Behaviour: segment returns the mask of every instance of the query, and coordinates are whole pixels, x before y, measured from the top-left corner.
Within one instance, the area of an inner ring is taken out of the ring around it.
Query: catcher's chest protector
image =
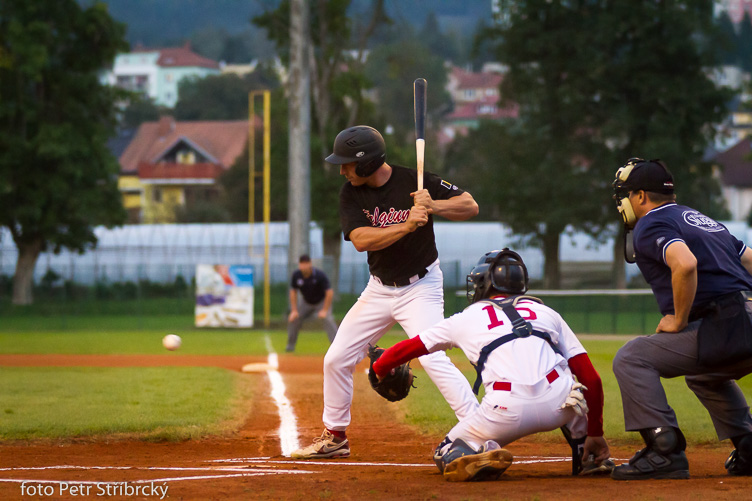
[[[512,328],[513,332],[500,337],[488,344],[481,350],[479,358],[476,364],[474,364],[477,376],[473,387],[473,391],[477,396],[482,382],[482,371],[489,355],[493,350],[506,343],[518,338],[525,338],[531,335],[542,339],[548,343],[555,352],[563,356],[561,350],[555,346],[548,333],[539,331],[533,329],[532,325],[521,317],[515,308],[518,302],[523,299],[532,301],[543,304],[543,301],[535,297],[522,295],[503,299],[489,299],[481,301],[493,304],[501,308],[504,313],[512,323]]]

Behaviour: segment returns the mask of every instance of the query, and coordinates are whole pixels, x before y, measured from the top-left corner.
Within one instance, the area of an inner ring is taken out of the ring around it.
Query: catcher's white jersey
[[[568,423],[574,438],[586,435],[587,417],[578,418],[571,409],[561,409],[562,405],[571,389],[573,380],[566,360],[586,351],[562,317],[552,309],[534,301],[521,299],[516,308],[520,315],[531,323],[534,329],[547,333],[567,359],[556,353],[546,341],[534,336],[513,340],[498,347],[488,356],[482,375],[486,391],[480,406],[475,412],[460,421],[448,434],[450,440],[461,438],[477,448],[486,440],[495,440],[502,446],[529,434],[551,430]],[[471,362],[477,362],[481,349],[496,339],[512,332],[511,322],[499,306],[485,302],[478,302],[422,332],[419,336],[429,353],[456,347],[461,348]],[[506,391],[498,391],[493,384],[498,382],[503,383],[499,388]]]
[[[463,311],[444,320],[420,334],[420,338],[429,352],[449,349],[455,347],[460,348],[473,363],[477,361],[482,348],[496,339],[512,332],[511,322],[499,306],[486,302],[479,302],[471,305]],[[567,367],[566,360],[552,350],[545,340],[532,336],[508,342],[492,351],[487,360],[482,374],[484,383],[488,384],[495,381],[509,381],[524,384],[533,384],[544,378],[556,366]],[[553,342],[568,359],[586,351],[571,329],[556,311],[535,301],[522,299],[518,303],[516,308],[521,317],[531,323],[534,329],[549,334]]]

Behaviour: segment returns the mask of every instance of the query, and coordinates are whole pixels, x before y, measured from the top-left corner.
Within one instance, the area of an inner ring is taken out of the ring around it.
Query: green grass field
[[[105,436],[109,438],[134,437],[150,440],[179,440],[232,431],[242,424],[250,395],[249,380],[240,374],[217,368],[198,367],[194,368],[172,367],[142,368],[44,367],[0,367],[0,378],[3,382],[0,392],[2,419],[0,427],[0,439],[71,438],[87,436]]]
[[[149,369],[49,368],[7,368],[0,368],[3,383],[0,387],[0,439],[125,435],[148,439],[181,439],[225,432],[240,424],[240,417],[248,406],[250,376],[219,369],[166,367]],[[0,352],[7,354],[164,354],[160,339],[169,331],[183,337],[183,348],[173,356],[193,354],[229,355],[266,355],[264,335],[269,335],[276,351],[283,352],[287,333],[281,330],[199,330],[189,326],[182,328],[126,330],[120,323],[98,322],[91,320],[90,328],[34,331],[5,329],[0,334]],[[625,341],[623,337],[611,339],[582,339],[603,380],[606,397],[604,422],[607,437],[614,442],[640,442],[637,433],[624,433],[620,396],[611,368],[614,354]],[[404,421],[424,433],[441,434],[449,430],[454,422],[453,414],[428,377],[418,371],[418,387],[406,400],[395,405]],[[664,381],[670,401],[689,440],[694,443],[716,442],[715,436],[708,414],[680,378]],[[308,355],[323,356],[328,345],[324,331],[307,331],[301,333],[295,356]],[[449,354],[472,383],[475,372],[460,351],[454,350]],[[390,346],[405,337],[398,328],[381,339],[380,346]],[[752,396],[752,378],[746,377],[739,383],[749,400]],[[557,432],[539,439],[560,440]]]

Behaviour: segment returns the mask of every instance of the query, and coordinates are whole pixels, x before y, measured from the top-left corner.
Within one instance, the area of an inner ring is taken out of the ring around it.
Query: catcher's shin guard
[[[583,466],[582,459],[584,447],[584,443],[587,437],[585,436],[575,439],[572,436],[571,432],[568,427],[565,425],[560,428],[572,451],[572,475],[575,476],[579,475],[583,470]]]
[[[686,441],[680,429],[668,426],[639,430],[646,443],[646,447],[635,454],[628,463],[616,467],[611,474],[613,479],[620,480],[667,479],[689,479],[688,461],[685,454]]]

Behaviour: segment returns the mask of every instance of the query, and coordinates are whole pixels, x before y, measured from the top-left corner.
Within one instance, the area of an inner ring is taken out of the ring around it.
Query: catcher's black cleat
[[[612,478],[618,480],[672,479],[686,479],[690,478],[688,462],[685,452],[686,442],[680,429],[666,426],[640,431],[648,446],[639,451],[631,458],[627,464],[620,465],[614,468],[611,474]]]
[[[498,448],[479,453],[461,439],[457,439],[443,457],[444,466],[443,475],[446,480],[453,482],[497,480],[512,463],[513,457],[511,453],[504,449]]]
[[[740,476],[752,476],[752,434],[746,434],[738,440],[734,440],[736,447],[731,453],[725,463],[725,467],[729,475]]]

